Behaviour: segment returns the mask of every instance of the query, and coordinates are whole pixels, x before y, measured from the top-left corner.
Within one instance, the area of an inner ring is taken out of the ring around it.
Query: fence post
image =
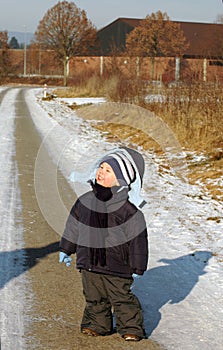
[[[175,81],[179,81],[180,79],[180,58],[178,57],[176,57],[175,73]]]
[[[103,66],[104,62],[102,61],[104,61],[103,56],[100,56],[100,77],[104,76],[103,75]]]
[[[203,81],[206,82],[207,80],[207,61],[206,57],[203,61]]]
[[[139,78],[140,72],[139,63],[140,65],[140,58],[138,57],[136,57],[136,77]]]

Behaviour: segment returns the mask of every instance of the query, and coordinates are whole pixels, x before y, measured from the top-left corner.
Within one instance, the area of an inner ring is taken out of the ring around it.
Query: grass
[[[80,79],[74,86],[67,88],[63,88],[57,89],[53,92],[59,97],[64,97],[68,98],[73,97],[98,97],[102,96],[108,98],[109,100],[109,94],[116,90],[116,86],[118,81],[118,77],[114,76],[111,77],[105,80],[100,79],[96,76],[93,76],[86,80],[84,79]]]

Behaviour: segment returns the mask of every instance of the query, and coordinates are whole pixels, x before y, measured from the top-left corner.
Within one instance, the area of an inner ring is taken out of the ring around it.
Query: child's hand
[[[60,263],[63,262],[65,263],[68,268],[71,264],[72,258],[65,253],[64,252],[60,252],[59,255],[59,261]]]
[[[140,276],[137,274],[133,273],[132,276],[134,279],[138,278]]]

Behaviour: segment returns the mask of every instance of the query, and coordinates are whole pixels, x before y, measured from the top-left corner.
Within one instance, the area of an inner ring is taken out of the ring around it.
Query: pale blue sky
[[[77,0],[73,2],[80,8],[87,12],[87,16],[98,29],[103,27],[120,17],[144,18],[148,14],[160,10],[167,13],[172,20],[196,22],[205,22],[212,23],[215,21],[218,14],[223,14],[223,7],[222,0]],[[1,9],[0,14],[0,30],[15,31],[19,31],[23,32],[26,27],[26,32],[35,32],[39,22],[43,17],[47,10],[51,8],[59,2],[55,0],[0,0]]]

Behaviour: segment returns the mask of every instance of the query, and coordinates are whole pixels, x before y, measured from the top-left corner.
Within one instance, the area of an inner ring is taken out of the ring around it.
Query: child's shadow
[[[207,265],[209,260],[212,256],[212,253],[208,251],[196,251],[195,253],[179,257],[175,259],[162,259],[158,261],[165,264],[146,271],[144,275],[135,279],[132,289],[139,299],[143,309],[144,317],[144,323],[147,336],[150,336],[151,334],[158,325],[162,316],[160,310],[166,303],[173,304],[178,303],[187,297],[200,278],[198,277],[206,273],[204,269]]]
[[[55,242],[46,246],[35,248],[20,249],[12,251],[6,251],[0,252],[0,289],[4,287],[6,283],[24,273],[28,270],[35,266],[40,260],[55,252],[59,251],[59,242]]]

